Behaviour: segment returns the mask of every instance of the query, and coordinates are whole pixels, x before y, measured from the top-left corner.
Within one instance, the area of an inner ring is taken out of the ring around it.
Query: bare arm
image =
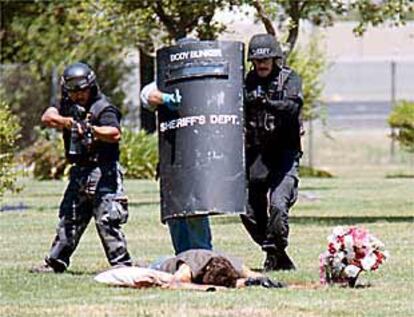
[[[245,283],[248,278],[256,278],[263,277],[264,275],[260,273],[250,270],[247,266],[243,265],[242,266],[242,273],[241,271],[242,277],[237,280],[236,284],[236,288],[241,288],[246,286]]]
[[[47,127],[61,129],[65,128],[70,129],[73,123],[73,119],[70,117],[65,117],[60,115],[57,109],[53,107],[50,107],[46,109],[46,110],[43,114],[41,119],[42,123],[46,125]]]
[[[178,282],[174,283],[169,283],[168,285],[164,286],[163,287],[163,288],[170,289],[182,289],[188,290],[209,291],[216,291],[228,289],[227,287],[214,285],[203,284],[187,283]]]
[[[247,278],[251,277],[253,278],[262,277],[265,276],[261,273],[253,271],[246,266],[244,265],[242,265],[242,276],[243,278]]]
[[[191,270],[190,266],[184,263],[182,263],[179,267],[179,269],[174,273],[173,278],[173,282],[179,282],[186,283],[190,283],[192,278]]]
[[[182,263],[179,268],[174,274],[172,279],[166,288],[171,289],[185,289],[190,290],[211,291],[215,291],[219,290],[226,289],[226,287],[205,284],[201,285],[200,284],[192,283],[191,278],[192,276],[190,267],[186,263]]]
[[[92,126],[92,129],[94,137],[98,140],[109,143],[118,143],[121,138],[121,132],[118,128],[109,126],[99,126],[101,127],[96,126]]]

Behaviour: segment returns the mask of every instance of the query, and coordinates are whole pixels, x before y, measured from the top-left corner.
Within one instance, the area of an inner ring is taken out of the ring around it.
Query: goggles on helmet
[[[74,91],[83,90],[87,88],[90,88],[95,82],[96,77],[93,71],[90,72],[90,73],[85,76],[65,77],[64,75],[62,78],[62,84],[65,89],[69,91]]]

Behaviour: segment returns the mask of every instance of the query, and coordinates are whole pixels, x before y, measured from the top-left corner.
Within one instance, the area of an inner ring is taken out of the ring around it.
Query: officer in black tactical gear
[[[289,208],[295,203],[297,196],[299,160],[301,156],[300,127],[300,114],[303,103],[301,81],[300,77],[292,70],[283,66],[283,54],[275,37],[269,34],[258,34],[253,36],[249,44],[248,55],[248,60],[253,63],[253,69],[247,74],[245,82],[246,148],[246,160],[249,192],[247,214],[242,216],[242,220],[251,237],[258,243],[266,254],[264,269],[268,271],[273,270],[293,270],[295,266],[285,251],[288,244],[288,235],[289,231],[288,216]]]
[[[120,226],[126,222],[128,217],[127,202],[123,187],[123,176],[118,162],[119,158],[119,141],[121,137],[120,119],[121,115],[119,111],[100,91],[97,83],[95,74],[89,66],[83,63],[74,63],[66,68],[61,79],[62,98],[59,105],[50,107],[43,114],[42,121],[46,126],[55,128],[62,129],[66,156],[68,160],[72,164],[69,183],[60,205],[59,214],[60,221],[57,227],[57,233],[44,264],[31,270],[35,272],[51,272],[60,273],[65,271],[69,266],[70,258],[90,220],[94,217],[97,230],[105,251],[108,260],[111,265],[131,265],[131,259],[127,249],[125,237]]]

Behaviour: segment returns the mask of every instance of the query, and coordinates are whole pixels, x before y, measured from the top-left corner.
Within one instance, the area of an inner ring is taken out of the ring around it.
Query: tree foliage
[[[19,130],[20,128],[17,117],[12,114],[7,104],[4,101],[0,103],[0,198],[6,190],[14,191],[18,190],[16,183],[16,177],[17,175],[13,161],[16,150],[15,145],[16,140],[19,138]]]
[[[288,57],[288,65],[298,73],[302,79],[303,89],[304,104],[302,112],[303,118],[305,121],[317,118],[319,115],[320,108],[315,107],[318,102],[320,102],[320,98],[323,88],[323,84],[321,77],[327,66],[326,56],[318,45],[318,37],[313,37],[305,47],[296,48]]]
[[[33,74],[30,65],[24,65],[14,64],[12,65],[1,65],[0,92],[0,99],[10,104],[12,113],[18,116],[21,127],[21,137],[17,143],[20,146],[29,144],[35,140],[37,134],[33,132],[33,127],[39,124],[39,120],[41,113],[49,102],[50,94],[43,94],[44,91],[49,92],[50,79],[43,81],[36,80],[36,78]]]
[[[121,105],[124,95],[121,89],[120,81],[128,70],[123,60],[124,43],[120,41],[110,32],[90,33],[91,26],[89,22],[94,20],[93,16],[97,14],[93,6],[93,2],[86,2],[78,0],[64,1],[53,0],[48,2],[30,1],[6,1],[1,4],[2,11],[8,18],[1,24],[2,39],[2,49],[1,62],[9,65],[10,71],[4,72],[0,83],[3,88],[2,98],[12,105],[12,111],[21,118],[24,145],[33,142],[33,128],[40,123],[40,115],[49,104],[51,99],[51,93],[52,73],[54,69],[60,74],[65,66],[76,61],[84,61],[91,65],[98,74],[98,81],[103,91],[111,97],[115,104]]]
[[[100,14],[93,23],[101,29],[109,28],[111,31],[121,35],[129,44],[134,43],[138,48],[147,52],[163,44],[169,44],[173,41],[191,34],[200,39],[215,39],[225,28],[224,24],[215,20],[214,17],[218,11],[226,9],[231,9],[241,2],[238,0],[214,0],[216,1],[204,0],[195,1],[189,0],[152,0],[115,2],[111,0],[103,0],[99,2]],[[93,32],[98,30],[89,29]]]
[[[402,101],[394,108],[388,120],[391,127],[397,129],[397,133],[393,137],[401,144],[403,148],[410,152],[414,153],[414,102]]]
[[[170,38],[174,39],[178,39],[185,36],[194,31],[199,39],[208,39],[212,40],[216,38],[219,33],[223,31],[225,27],[222,23],[212,20],[217,10],[222,10],[225,8],[232,8],[238,1],[219,0],[213,1],[200,0],[202,1],[180,0],[173,1],[169,0],[156,0],[154,1],[145,1],[148,3],[148,7],[154,12],[158,20],[165,26]]]
[[[24,165],[32,170],[34,178],[40,180],[55,180],[62,179],[68,169],[69,164],[66,159],[64,149],[64,144],[60,133],[56,131],[48,129],[39,132],[39,136],[36,141],[36,142],[19,153],[19,159]]]
[[[255,7],[259,18],[264,24],[268,32],[280,37],[286,37],[289,53],[294,47],[298,38],[300,23],[304,21],[308,21],[317,26],[332,26],[336,19],[351,14],[357,18],[357,24],[354,29],[355,35],[363,35],[366,30],[369,26],[377,26],[383,23],[388,22],[397,26],[405,23],[406,18],[414,11],[412,0],[385,0],[381,1],[365,0],[344,1],[342,0],[320,0],[316,1],[302,0],[244,0],[242,2]],[[281,26],[281,30],[276,31],[272,23],[268,22],[278,19]],[[279,33],[288,33],[284,35]]]
[[[135,179],[152,179],[155,177],[158,160],[158,137],[154,134],[148,134],[144,131],[135,132],[124,128],[121,146],[121,152],[120,161],[125,170],[125,177]]]

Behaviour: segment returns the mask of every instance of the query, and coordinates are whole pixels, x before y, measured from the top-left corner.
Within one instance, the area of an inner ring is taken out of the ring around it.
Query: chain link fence
[[[414,101],[414,60],[387,61],[381,60],[348,60],[331,63],[323,79],[325,86],[323,93],[323,99],[326,105],[326,112],[324,117],[325,125],[319,120],[308,124],[307,128],[308,132],[303,139],[305,149],[304,164],[312,166],[331,166],[343,164],[352,167],[358,164],[367,165],[399,165],[403,168],[412,168],[414,164],[414,156],[400,150],[390,136],[393,132],[389,126],[387,120],[393,108],[398,101],[403,100]]]

